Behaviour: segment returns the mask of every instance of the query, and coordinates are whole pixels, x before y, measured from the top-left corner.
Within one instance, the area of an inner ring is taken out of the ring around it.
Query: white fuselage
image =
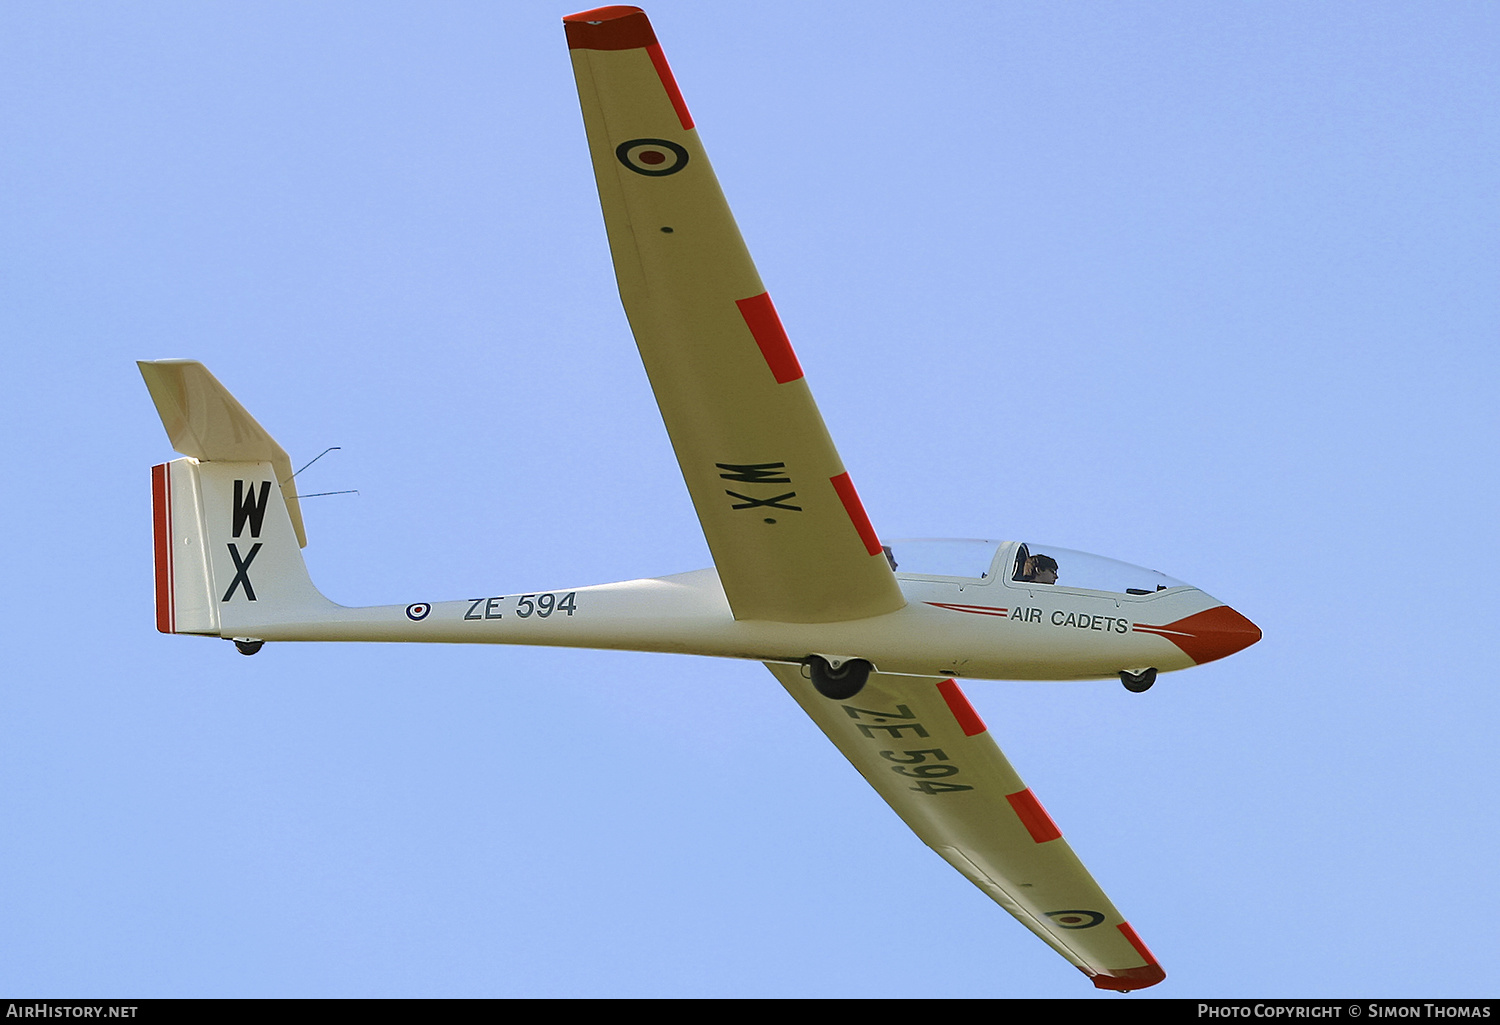
[[[885,550],[904,604],[891,612],[854,619],[797,623],[735,616],[716,569],[570,589],[478,596],[450,602],[348,608],[326,600],[309,579],[286,502],[272,500],[274,475],[269,463],[201,462],[183,458],[154,470],[159,629],[252,641],[349,641],[510,644],[680,653],[801,664],[815,654],[836,667],[847,659],[863,659],[880,673],[991,679],[1075,680],[1181,669],[1230,654],[1260,638],[1253,624],[1202,591],[1152,571],[1064,549],[994,541],[893,541]],[[1044,564],[1051,582],[1022,579]]]
[[[800,662],[810,654],[867,660],[881,673],[978,678],[1053,680],[1101,678],[1148,667],[1170,672],[1196,663],[1165,635],[1135,629],[1139,625],[1158,628],[1222,604],[1195,587],[1183,586],[1140,596],[995,580],[960,580],[897,575],[908,605],[890,614],[854,621],[806,624],[734,619],[714,569],[670,576],[542,592],[497,595],[431,604],[350,608],[329,605],[306,608],[306,615],[254,626],[253,637],[270,641],[317,640],[511,644],[681,653],[776,662]]]

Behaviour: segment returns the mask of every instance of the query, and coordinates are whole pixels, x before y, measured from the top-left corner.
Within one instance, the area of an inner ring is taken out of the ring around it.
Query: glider
[[[521,644],[683,653],[761,661],[896,813],[946,861],[1103,989],[1127,991],[1159,983],[1166,973],[1072,851],[1040,803],[1011,767],[957,683],[959,678],[1045,680],[1121,679],[1134,692],[1151,686],[1158,674],[1222,658],[1260,640],[1254,623],[1199,589],[1140,567],[1040,544],[1011,541],[881,541],[826,429],[777,312],[752,263],[649,21],[637,7],[612,6],[567,16],[564,23],[621,298],[713,558],[715,568],[660,578],[445,602],[350,608],[327,601],[311,583],[301,552],[306,537],[290,461],[282,448],[199,362],[166,359],[138,364],[173,447],[185,457],[152,468],[156,617],[160,632],[225,637],[249,655],[270,640]]]

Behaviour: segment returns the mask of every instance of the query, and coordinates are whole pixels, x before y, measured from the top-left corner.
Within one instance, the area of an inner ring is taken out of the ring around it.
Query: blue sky
[[[222,642],[161,636],[153,630],[148,466],[173,457],[132,361],[201,358],[300,462],[340,444],[301,480],[304,490],[360,490],[305,503],[310,569],[325,593],[346,605],[460,598],[675,573],[710,561],[616,296],[560,20],[570,9],[538,3],[62,5],[22,1],[0,7],[1,321],[11,386],[1,409],[16,486],[0,517],[9,538],[0,714],[0,991],[43,996],[1089,996],[1088,982],[916,841],[760,666],[680,657],[529,649],[279,644],[248,660]],[[965,688],[1007,754],[1170,975],[1159,996],[1497,996],[1495,680],[1497,298],[1497,7],[1483,4],[950,3],[940,8],[769,1],[751,6],[664,2],[647,8],[840,450],[881,535],[1019,538],[1101,553],[1197,583],[1263,627],[1257,647],[1130,696],[1118,685],[973,682]]]

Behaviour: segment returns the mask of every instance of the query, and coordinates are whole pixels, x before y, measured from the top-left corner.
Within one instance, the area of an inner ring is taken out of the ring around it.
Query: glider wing
[[[649,22],[637,7],[605,7],[564,18],[597,183],[622,301],[735,618],[812,623],[864,618],[897,610],[905,602],[822,419],[772,302],[753,265]]]
[[[1103,989],[1131,991],[1161,982],[1166,974],[1070,848],[1049,816],[1012,768],[953,679],[872,674],[858,696],[843,703],[818,695],[798,665],[766,664],[771,671],[840,750],[921,839],[995,901]]]

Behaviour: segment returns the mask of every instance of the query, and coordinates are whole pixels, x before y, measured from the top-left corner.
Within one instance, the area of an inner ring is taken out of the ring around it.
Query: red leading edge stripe
[[[659,44],[654,43],[647,47],[647,51],[684,130],[692,129],[694,124],[671,70],[663,54]]]
[[[844,506],[849,517],[865,546],[868,554],[872,556],[882,554],[882,547],[847,472],[830,479]]]
[[[1029,789],[1007,795],[1007,799],[1035,842],[1042,843],[1061,838],[1061,832]]]
[[[954,680],[948,679],[939,682],[936,687],[947,704],[966,736],[973,736],[986,732],[987,728],[962,691]]]
[[[159,632],[174,633],[172,584],[173,576],[171,563],[172,549],[169,464],[159,464],[152,467],[152,488],[156,621]]]
[[[803,371],[768,293],[762,293],[745,299],[736,300],[736,304],[777,383],[783,384],[803,378]]]
[[[1154,966],[1158,963],[1150,951],[1140,939],[1129,923],[1120,923],[1117,927],[1141,957],[1150,965]]]

